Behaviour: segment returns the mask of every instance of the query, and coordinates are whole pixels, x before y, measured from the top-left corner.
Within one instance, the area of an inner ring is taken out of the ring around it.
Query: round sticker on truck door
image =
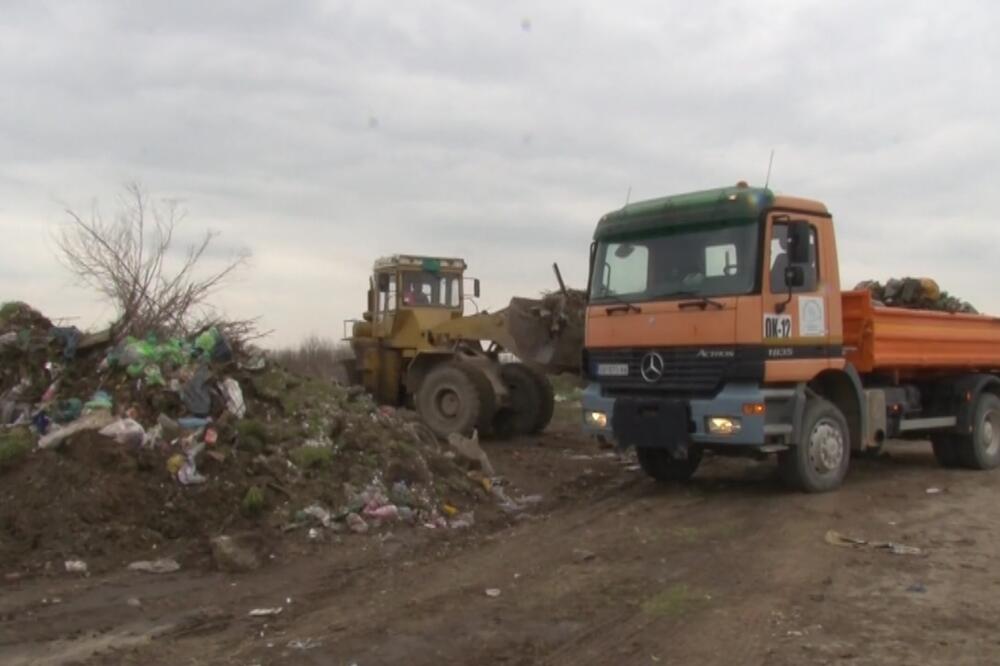
[[[792,330],[792,320],[790,315],[786,314],[765,314],[763,320],[764,328],[763,335],[765,339],[784,338],[790,338]]]

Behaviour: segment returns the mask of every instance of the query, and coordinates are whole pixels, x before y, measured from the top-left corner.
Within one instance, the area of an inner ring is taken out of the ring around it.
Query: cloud
[[[844,281],[902,273],[926,274],[985,309],[1000,313],[1000,299],[991,291],[989,249],[1000,239],[990,195],[1000,153],[995,65],[1000,50],[991,32],[1000,12],[989,3],[861,2],[515,2],[486,7],[453,0],[277,3],[258,1],[207,3],[184,0],[167,4],[7,2],[0,32],[0,76],[6,95],[0,110],[0,254],[1,298],[27,298],[46,311],[98,322],[109,315],[55,265],[49,238],[67,206],[86,210],[95,198],[107,207],[125,182],[137,180],[155,195],[179,199],[189,212],[186,231],[219,230],[221,254],[246,246],[254,252],[252,266],[218,301],[235,316],[261,316],[275,343],[290,343],[310,332],[339,336],[341,319],[359,316],[373,258],[396,251],[462,255],[482,281],[489,306],[554,285],[549,264],[557,259],[571,283],[585,283],[588,241],[599,216],[623,203],[630,188],[632,200],[764,178],[769,151],[777,150],[772,183],[779,191],[823,199],[836,215]]]

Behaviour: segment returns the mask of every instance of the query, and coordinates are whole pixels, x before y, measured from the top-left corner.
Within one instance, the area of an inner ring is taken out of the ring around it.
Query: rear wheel
[[[955,448],[958,458],[962,465],[969,468],[982,470],[996,468],[1000,463],[1000,398],[993,394],[983,393],[977,401],[973,424],[973,432],[969,435],[959,435],[955,437]]]
[[[790,486],[809,493],[825,492],[838,488],[846,475],[850,458],[850,437],[846,420],[838,407],[823,399],[811,399],[806,406],[802,424],[803,440],[779,455],[779,465],[783,479]]]
[[[484,412],[490,411],[488,418],[492,418],[491,405],[484,398],[482,388],[475,376],[464,367],[454,362],[448,362],[437,366],[428,373],[418,390],[415,401],[418,413],[431,430],[441,438],[455,432],[468,436],[479,426]]]
[[[675,458],[669,449],[637,447],[636,452],[640,466],[647,475],[660,482],[669,482],[686,481],[695,473],[702,459],[702,449],[697,447],[689,447],[686,458]]]
[[[533,372],[526,366],[520,363],[507,363],[500,366],[500,374],[508,391],[509,404],[497,411],[493,421],[493,433],[499,437],[507,437],[532,433],[539,419],[542,406],[542,393]]]

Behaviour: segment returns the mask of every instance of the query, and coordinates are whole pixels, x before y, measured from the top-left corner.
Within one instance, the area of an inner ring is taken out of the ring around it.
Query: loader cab
[[[376,260],[369,295],[369,313],[376,337],[399,337],[404,331],[415,335],[445,321],[463,316],[463,281],[466,265],[463,259],[404,255],[394,255]],[[402,346],[415,346],[415,340],[400,341]]]

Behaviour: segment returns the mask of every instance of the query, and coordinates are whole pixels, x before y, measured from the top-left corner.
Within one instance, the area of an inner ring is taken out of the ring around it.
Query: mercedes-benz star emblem
[[[653,383],[657,381],[662,377],[665,366],[662,356],[656,352],[649,352],[642,358],[640,368],[641,374],[645,381],[649,383]]]

